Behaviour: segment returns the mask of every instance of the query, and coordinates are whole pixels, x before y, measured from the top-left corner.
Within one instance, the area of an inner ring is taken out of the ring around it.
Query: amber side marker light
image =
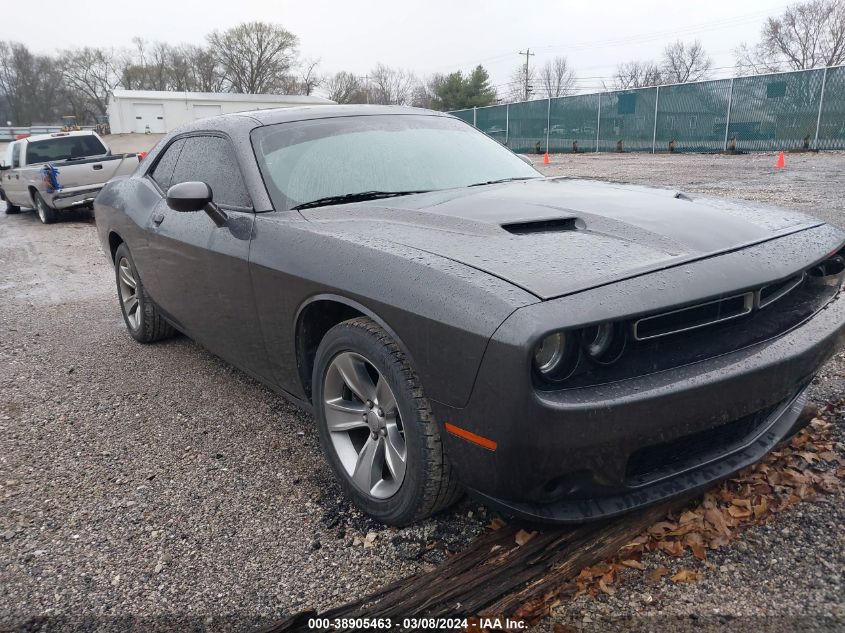
[[[488,450],[495,451],[497,448],[497,443],[494,441],[461,428],[449,423],[445,423],[445,428],[449,433],[473,443],[474,443]]]

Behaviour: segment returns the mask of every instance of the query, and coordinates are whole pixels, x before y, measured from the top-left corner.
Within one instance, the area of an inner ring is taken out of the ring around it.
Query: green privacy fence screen
[[[545,99],[451,112],[517,152],[560,152],[631,151],[666,152],[770,151],[784,149],[845,149],[845,66],[809,70]]]

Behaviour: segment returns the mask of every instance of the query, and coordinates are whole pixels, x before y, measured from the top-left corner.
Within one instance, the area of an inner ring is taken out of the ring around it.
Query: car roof
[[[405,115],[451,116],[445,113],[421,108],[402,106],[396,106],[352,104],[348,105],[319,105],[286,107],[249,111],[223,115],[219,118],[239,116],[248,116],[262,125],[268,125],[296,121],[350,116]]]

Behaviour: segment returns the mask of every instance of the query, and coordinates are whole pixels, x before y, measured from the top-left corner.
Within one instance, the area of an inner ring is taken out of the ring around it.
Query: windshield
[[[462,187],[491,181],[541,177],[539,173],[506,148],[465,123],[453,118],[425,115],[380,115],[330,118],[279,124],[258,128],[253,133],[253,143],[262,173],[275,207],[279,209],[288,209],[320,199],[364,192],[416,192]]]
[[[74,135],[29,142],[26,152],[26,164],[34,164],[52,161],[76,159],[103,155],[107,153],[106,149],[96,136],[90,135]]]

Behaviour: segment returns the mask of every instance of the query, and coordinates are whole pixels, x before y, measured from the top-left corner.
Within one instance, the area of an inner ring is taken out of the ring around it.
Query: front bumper
[[[775,338],[724,355],[672,369],[602,385],[544,393],[525,388],[528,370],[507,321],[489,343],[468,407],[457,409],[433,403],[437,418],[497,442],[493,452],[443,431],[444,444],[463,484],[483,500],[510,513],[546,522],[575,522],[612,516],[711,484],[762,458],[772,447],[795,431],[805,388],[817,371],[845,342],[845,292],[840,294],[801,325]]]

